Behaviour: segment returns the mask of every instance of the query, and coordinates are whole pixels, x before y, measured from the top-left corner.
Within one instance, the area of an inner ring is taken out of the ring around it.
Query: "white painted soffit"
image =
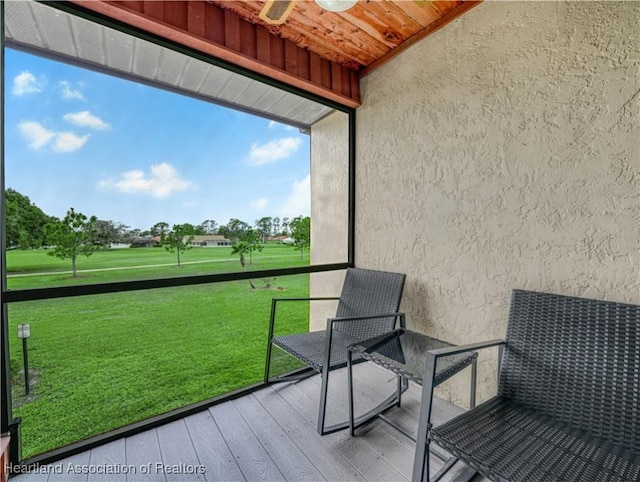
[[[330,107],[210,64],[145,40],[132,36],[34,1],[11,0],[5,2],[5,37],[7,46],[29,51],[116,75],[165,88],[306,129],[333,111]]]

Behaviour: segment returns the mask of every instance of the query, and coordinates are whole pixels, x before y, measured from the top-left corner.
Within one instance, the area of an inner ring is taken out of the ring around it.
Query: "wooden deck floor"
[[[403,481],[411,478],[415,444],[383,421],[377,420],[359,430],[354,438],[344,431],[321,437],[315,430],[319,392],[319,377],[315,376],[299,382],[277,384],[236,400],[216,405],[208,410],[145,432],[101,446],[40,469],[39,473],[20,475],[12,478],[12,482],[97,481],[119,482],[146,481],[304,481],[308,480],[349,481]],[[390,393],[395,385],[393,375],[374,365],[366,363],[356,366],[356,412],[370,407]],[[329,424],[346,418],[346,372],[342,370],[331,373],[330,379],[328,411]],[[420,387],[412,386],[405,394],[402,407],[392,409],[388,414],[394,421],[402,423],[415,434],[420,403]],[[460,409],[439,400],[434,409],[433,421],[437,424],[459,413]],[[444,480],[451,480],[457,471],[455,467]],[[433,458],[436,471],[440,464]]]

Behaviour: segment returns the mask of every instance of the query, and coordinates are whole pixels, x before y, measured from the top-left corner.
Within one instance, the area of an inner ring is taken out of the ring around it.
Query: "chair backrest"
[[[356,268],[348,268],[337,308],[336,317],[347,317],[391,313],[398,312],[403,291],[405,278],[404,274]],[[389,331],[394,328],[395,317],[383,317],[359,322],[346,322],[335,325],[335,329],[360,340],[366,339]]]
[[[499,389],[499,394],[536,411],[632,450],[640,450],[640,306],[519,290],[514,290],[512,298]]]

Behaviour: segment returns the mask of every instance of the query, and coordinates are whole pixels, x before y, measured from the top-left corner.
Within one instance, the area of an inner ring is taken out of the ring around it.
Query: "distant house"
[[[270,243],[284,243],[285,239],[287,239],[287,235],[277,235],[275,236],[268,236],[265,238],[265,242]]]
[[[232,246],[232,242],[228,239],[221,235],[194,235],[191,244],[192,246],[207,247]],[[185,240],[189,238],[186,236]]]
[[[144,236],[135,238],[131,243],[131,248],[135,248],[154,247],[160,244],[158,237],[148,236]]]
[[[122,249],[131,247],[131,243],[121,243],[115,242],[110,244],[110,249]]]

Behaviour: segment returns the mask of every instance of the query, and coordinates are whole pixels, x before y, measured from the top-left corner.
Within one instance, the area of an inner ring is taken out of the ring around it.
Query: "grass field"
[[[266,281],[256,280],[257,290],[244,281],[16,303],[9,305],[10,334],[16,333],[18,323],[30,323],[29,356],[31,395],[24,397],[22,346],[16,336],[10,336],[14,414],[23,418],[23,455],[27,457],[182,406],[204,400],[259,381],[263,374],[271,297],[308,297],[308,274],[269,279],[270,288],[266,288]],[[79,264],[79,270],[102,270],[81,272],[83,283],[216,272],[218,267],[228,271],[240,269],[239,262],[231,257],[229,248],[191,249],[183,261],[203,261],[177,268],[168,252],[150,248],[97,253]],[[11,251],[6,254],[9,274],[30,274],[8,278],[11,289],[76,283],[69,273],[52,273],[65,269],[65,264],[39,251]],[[256,254],[248,270],[308,264],[308,256],[300,261],[300,254],[288,247],[275,246]],[[282,331],[305,331],[308,326],[308,303],[291,303],[281,306]],[[157,265],[164,262],[170,265],[129,269],[104,269]]]
[[[48,255],[46,249],[30,250],[11,250],[7,252],[8,289],[22,289],[39,287],[108,282],[129,280],[150,279],[162,277],[185,276],[238,271],[242,269],[237,255],[231,255],[231,247],[200,248],[194,247],[181,255],[181,266],[177,266],[176,255],[168,252],[163,248],[135,248],[98,251],[88,257],[82,256],[77,259],[78,278],[71,277],[71,261],[59,259]],[[287,245],[266,245],[263,251],[252,254],[252,263],[247,265],[249,270],[268,269],[308,265],[309,260],[308,251],[301,257],[300,252]]]

